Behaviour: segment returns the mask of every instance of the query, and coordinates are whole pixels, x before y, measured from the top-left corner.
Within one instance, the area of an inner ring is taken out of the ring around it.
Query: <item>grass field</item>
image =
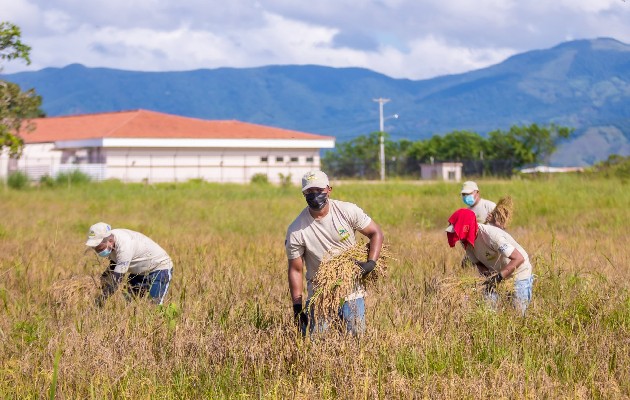
[[[446,285],[473,277],[473,271],[460,268],[462,248],[449,249],[444,232],[448,216],[461,205],[458,184],[424,184],[397,182],[382,184],[335,184],[331,197],[357,203],[382,226],[395,261],[389,265],[389,277],[366,298],[368,331],[360,340],[333,334],[313,340],[301,340],[292,328],[283,242],[286,228],[305,205],[299,189],[260,185],[234,186],[193,182],[150,186],[110,182],[52,189],[0,190],[0,399],[54,398],[75,399],[286,398],[309,399],[508,398],[591,399],[630,398],[630,252],[628,226],[630,219],[630,185],[618,179],[589,179],[578,176],[559,176],[539,180],[479,181],[484,196],[495,201],[507,193],[513,196],[516,214],[509,230],[528,252],[535,272],[534,300],[525,319],[508,307],[492,313],[473,290]],[[157,308],[143,302],[127,303],[119,296],[111,299],[101,311],[89,301],[55,305],[55,283],[74,276],[98,276],[106,264],[83,246],[88,226],[100,220],[147,234],[166,249],[176,263],[169,307]]]

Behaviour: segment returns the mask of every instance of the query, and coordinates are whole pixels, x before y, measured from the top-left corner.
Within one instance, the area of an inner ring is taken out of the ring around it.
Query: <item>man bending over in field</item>
[[[285,243],[286,252],[288,259],[288,282],[293,305],[294,317],[303,335],[305,335],[310,316],[311,322],[309,332],[314,332],[313,307],[308,314],[310,300],[314,293],[313,280],[321,263],[323,256],[331,251],[346,249],[356,244],[355,230],[369,238],[369,250],[366,261],[358,261],[357,265],[367,274],[373,270],[380,255],[384,237],[380,227],[360,208],[352,203],[330,199],[331,188],[326,174],[321,171],[312,171],[305,174],[302,179],[302,193],[305,198],[307,205],[288,228]],[[339,310],[339,315],[345,323],[347,331],[355,335],[362,333],[365,327],[364,289],[360,287],[355,292],[347,294],[344,302]],[[306,266],[306,275],[308,298],[303,308],[303,270]],[[319,321],[318,330],[325,329],[326,321]]]
[[[498,299],[496,286],[506,279],[514,277],[514,306],[524,315],[532,296],[532,267],[526,252],[507,232],[495,226],[478,223],[475,215],[470,209],[459,209],[448,218],[449,225],[446,230],[449,246],[454,247],[458,241],[462,244],[466,251],[466,255],[477,268],[480,274],[488,279],[484,282],[484,295],[494,307]]]
[[[91,226],[88,235],[86,245],[90,247],[101,257],[107,257],[110,261],[109,266],[101,276],[102,294],[97,297],[96,304],[100,307],[117,289],[127,272],[128,293],[134,297],[149,295],[154,303],[162,304],[172,278],[173,263],[165,250],[152,240],[141,233],[126,229],[111,229],[110,225],[100,222]]]

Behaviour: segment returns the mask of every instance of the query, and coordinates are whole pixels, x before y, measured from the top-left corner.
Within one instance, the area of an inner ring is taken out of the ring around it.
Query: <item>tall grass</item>
[[[443,230],[450,213],[461,206],[458,184],[439,183],[335,184],[332,197],[357,203],[383,227],[395,261],[390,262],[388,279],[366,299],[368,331],[360,340],[334,334],[303,341],[292,328],[283,242],[287,226],[306,204],[297,187],[220,185],[198,182],[156,185],[124,185],[117,182],[95,183],[37,191],[5,191],[0,206],[0,398],[97,398],[474,398],[626,398],[630,396],[630,275],[626,223],[630,217],[628,187],[618,180],[601,180],[564,176],[538,180],[479,181],[483,195],[494,200],[510,193],[516,206],[510,232],[528,250],[536,276],[533,303],[523,319],[507,305],[496,312],[489,310],[475,292],[436,290],[432,283],[442,278],[467,279],[475,274],[459,266],[462,250],[448,248]],[[169,306],[157,307],[141,302],[128,304],[118,294],[100,310],[88,303],[63,309],[51,301],[50,291],[56,281],[76,275],[98,275],[106,265],[91,252],[83,251],[87,227],[100,220],[146,233],[169,251],[176,265]]]

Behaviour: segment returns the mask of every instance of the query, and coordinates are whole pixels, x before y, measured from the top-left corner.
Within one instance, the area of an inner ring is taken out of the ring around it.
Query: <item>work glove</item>
[[[485,287],[485,291],[488,293],[494,292],[496,289],[497,284],[501,282],[504,279],[500,273],[498,273],[491,276],[485,280],[483,284]]]
[[[365,262],[361,262],[357,260],[355,260],[356,265],[357,265],[361,268],[362,272],[362,278],[365,278],[376,266],[376,261],[372,260],[368,260]]]
[[[308,324],[308,317],[307,310],[303,308],[301,303],[299,304],[293,304],[293,310],[294,320],[297,326],[300,330],[300,331],[304,331],[306,328]]]

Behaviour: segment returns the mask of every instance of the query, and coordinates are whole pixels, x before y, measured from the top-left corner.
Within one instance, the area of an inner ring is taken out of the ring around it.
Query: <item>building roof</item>
[[[179,116],[145,110],[127,111],[32,119],[35,129],[31,132],[22,134],[25,143],[46,143],[62,141],[74,141],[78,140],[115,138],[124,139],[276,139],[309,140],[334,140],[333,137],[312,134],[231,120],[219,120],[213,121]]]

